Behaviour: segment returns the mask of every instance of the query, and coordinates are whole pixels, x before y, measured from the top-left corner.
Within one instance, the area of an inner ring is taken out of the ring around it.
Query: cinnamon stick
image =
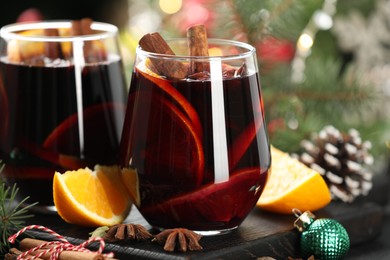
[[[85,40],[83,49],[84,53],[84,57],[87,62],[97,62],[107,60],[107,57],[105,49],[102,43],[98,41]],[[73,20],[72,23],[71,29],[71,33],[73,36],[90,35],[94,33],[94,32],[91,27],[93,20],[89,18],[84,18],[80,20]]]
[[[150,58],[151,61],[158,74],[166,76],[167,78],[178,79],[182,79],[186,77],[188,73],[187,67],[181,62],[171,59],[164,59]],[[140,39],[139,44],[143,50],[154,53],[161,54],[172,55],[176,55],[163,38],[162,38],[160,34],[156,32],[157,33],[147,34]]]
[[[190,56],[209,56],[208,47],[207,33],[205,25],[195,25],[188,28],[187,31],[187,39],[190,52]],[[209,71],[209,63],[207,62],[191,61],[190,66],[190,74],[192,74],[200,72]]]
[[[54,60],[58,58],[63,58],[63,55],[61,45],[59,42],[46,42],[45,47],[45,51],[44,56]],[[57,37],[59,36],[59,32],[58,29],[52,28],[48,29],[45,29],[44,32],[45,36],[53,37]]]
[[[87,62],[99,61],[101,59],[100,58],[97,52],[95,52],[93,46],[93,42],[91,41],[85,41],[84,44],[84,55]],[[92,21],[93,20],[88,18],[84,18],[80,20],[81,35],[88,35],[93,34],[91,27]]]
[[[7,260],[16,260],[18,256],[22,254],[23,252],[15,248],[11,248],[9,251],[9,253],[5,254],[4,259]],[[25,256],[30,258],[34,256],[34,255],[29,254],[29,255]],[[37,260],[43,260],[45,259],[39,258],[34,258]]]
[[[69,251],[63,251],[59,256],[59,260],[102,260],[106,259],[115,260],[114,258],[106,258],[102,255],[97,253],[91,252],[81,252],[71,251],[67,250]],[[43,243],[47,243],[47,241],[29,238],[26,238],[21,241],[19,246],[21,251],[27,251],[38,246],[42,245]],[[34,251],[36,252],[31,253],[31,255],[36,255],[40,253],[44,250],[52,247],[54,246],[48,246],[44,248],[45,249]],[[40,257],[45,260],[50,258],[51,254],[47,253]]]
[[[93,34],[93,30],[91,29],[92,19],[88,18],[84,18],[80,20],[73,20],[71,23],[71,32],[72,36],[76,36]]]
[[[81,26],[80,21],[78,20],[73,20],[71,23],[71,29],[70,31],[72,36],[77,36],[82,35]]]

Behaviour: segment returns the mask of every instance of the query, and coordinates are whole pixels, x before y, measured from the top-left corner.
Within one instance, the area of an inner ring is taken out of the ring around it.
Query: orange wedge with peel
[[[123,168],[121,171],[121,175],[123,182],[124,185],[133,203],[138,207],[139,207],[141,203],[140,199],[139,181],[138,174],[136,169],[128,168]]]
[[[59,214],[66,222],[83,226],[97,227],[98,226],[110,226],[121,223],[125,219],[129,212],[132,204],[126,188],[123,184],[121,170],[116,166],[95,166],[94,170],[87,168],[80,169],[76,171],[68,171],[63,174],[56,172],[53,181],[53,193],[54,203]]]
[[[271,155],[272,159],[271,172],[263,192],[256,205],[265,210],[277,213],[288,214],[292,214],[292,210],[296,208],[303,212],[308,210],[311,211],[315,211],[324,207],[331,202],[331,195],[328,187],[321,175],[317,172],[310,168],[276,148],[271,146]]]

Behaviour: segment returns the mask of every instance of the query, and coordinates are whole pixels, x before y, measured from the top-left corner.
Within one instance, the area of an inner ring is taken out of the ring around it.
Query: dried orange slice
[[[302,211],[314,211],[326,206],[331,200],[331,195],[328,187],[321,175],[317,172],[281,151],[276,148],[271,146],[271,152],[272,160],[271,173],[263,192],[257,204],[262,209],[273,212],[287,214],[291,214],[294,207]]]
[[[54,176],[53,185],[53,196],[55,205],[58,213],[66,222],[84,226],[110,226],[120,223],[125,219],[129,212],[132,204],[126,189],[122,182],[121,172],[118,167],[114,166],[110,167],[96,166],[94,170],[88,168],[80,169],[76,171],[68,171],[63,174],[56,172]]]

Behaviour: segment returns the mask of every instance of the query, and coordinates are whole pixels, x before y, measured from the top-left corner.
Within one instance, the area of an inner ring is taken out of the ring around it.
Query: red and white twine
[[[60,254],[64,251],[70,251],[100,254],[107,258],[113,258],[114,256],[113,252],[103,254],[105,243],[103,239],[99,237],[92,238],[79,245],[73,245],[66,239],[62,236],[48,228],[43,226],[37,225],[30,225],[20,230],[16,233],[8,238],[9,243],[15,243],[17,237],[21,234],[28,230],[35,229],[39,229],[44,231],[54,236],[58,240],[54,241],[46,242],[38,246],[28,250],[17,256],[17,260],[28,259],[35,259],[40,257],[46,254],[50,254],[50,260],[57,260]],[[85,247],[94,242],[98,242],[100,243],[99,247],[97,251],[91,251]],[[43,249],[37,254],[26,259],[26,255],[30,255],[37,251]]]

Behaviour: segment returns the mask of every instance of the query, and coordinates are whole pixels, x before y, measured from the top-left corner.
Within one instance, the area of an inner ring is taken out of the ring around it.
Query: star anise
[[[198,251],[203,249],[201,245],[197,242],[201,239],[201,235],[198,234],[190,230],[183,228],[175,228],[173,229],[167,229],[161,232],[157,235],[155,237],[152,241],[156,241],[160,244],[164,244],[164,250],[171,252],[176,249],[183,252],[190,251]]]
[[[118,224],[109,228],[105,235],[104,234],[103,239],[109,242],[115,242],[127,239],[139,241],[144,241],[149,239],[153,237],[153,235],[149,233],[147,229],[143,226],[139,224]]]

